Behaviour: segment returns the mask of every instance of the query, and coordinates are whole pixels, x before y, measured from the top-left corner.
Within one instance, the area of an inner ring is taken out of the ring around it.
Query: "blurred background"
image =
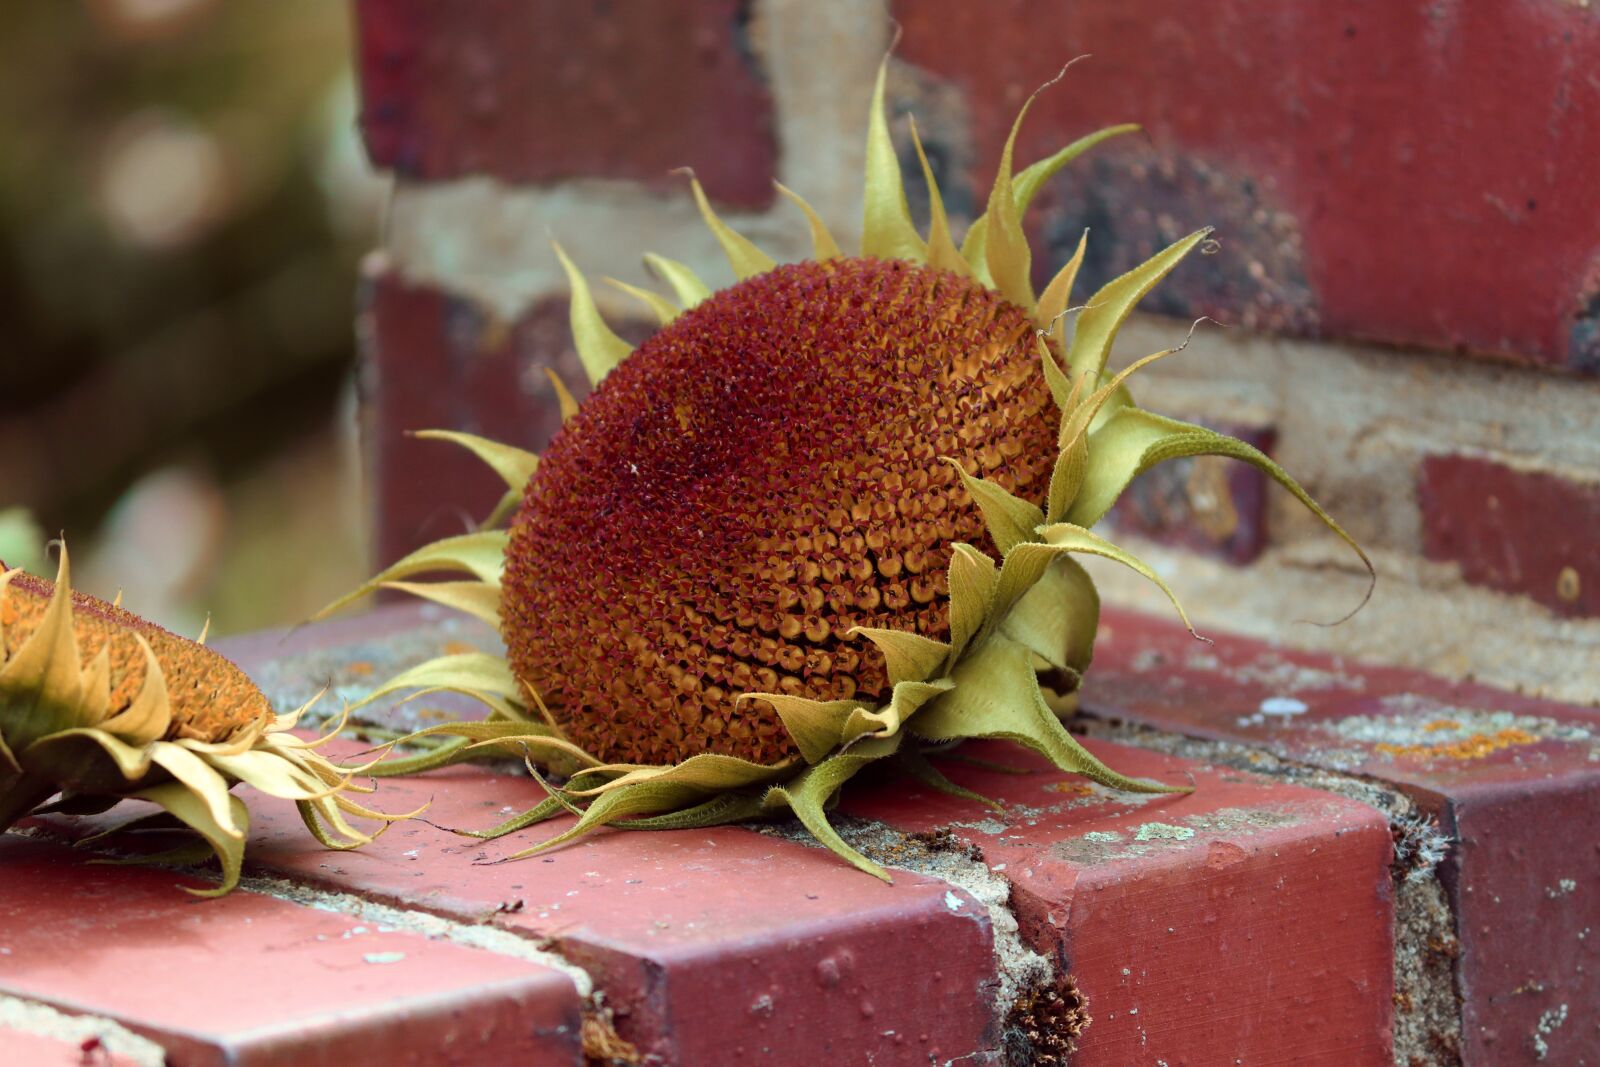
[[[53,574],[42,553],[46,537],[66,533],[80,588],[108,597],[125,588],[127,604],[170,627],[193,633],[209,610],[219,633],[297,620],[358,579],[366,565],[360,481],[354,441],[352,312],[357,258],[374,243],[384,186],[367,165],[355,128],[349,10],[330,0],[224,3],[219,0],[9,0],[0,48],[0,407],[0,560]]]
[[[42,544],[63,532],[76,552],[78,585],[190,633],[211,613],[217,633],[294,623],[414,546],[471,528],[502,491],[472,458],[405,431],[444,426],[541,450],[560,422],[546,368],[583,394],[552,235],[590,276],[654,285],[638,258],[653,249],[689,264],[716,287],[733,280],[676,171],[691,163],[723,218],[782,262],[808,254],[804,224],[770,184],[774,175],[809,199],[847,248],[858,238],[864,124],[873,78],[898,29],[887,80],[890,129],[905,173],[918,174],[906,116],[913,111],[957,232],[982,205],[1018,105],[1074,56],[1093,55],[1037,100],[1015,148],[1032,161],[1109,122],[1137,121],[1145,133],[1104,143],[1043,187],[1028,215],[1038,286],[1091,230],[1081,295],[1201,224],[1217,227],[1216,254],[1193,258],[1158,288],[1119,336],[1120,360],[1169,346],[1201,314],[1232,325],[1201,330],[1187,354],[1142,373],[1137,396],[1152,409],[1215,426],[1267,449],[1350,529],[1377,561],[1378,594],[1351,625],[1322,629],[1295,620],[1340,618],[1366,592],[1367,573],[1305,510],[1250,469],[1199,458],[1142,477],[1110,520],[1117,538],[1170,578],[1203,625],[1592,704],[1600,682],[1600,216],[1591,209],[1600,138],[1600,7],[1568,2],[1216,0],[1202,20],[1185,0],[386,0],[7,0],[0,78],[0,559],[50,572]],[[1130,571],[1098,572],[1107,599],[1164,613],[1159,592]],[[603,312],[633,342],[654,329],[641,305],[597,285]],[[922,181],[910,179],[913,212],[927,218]]]

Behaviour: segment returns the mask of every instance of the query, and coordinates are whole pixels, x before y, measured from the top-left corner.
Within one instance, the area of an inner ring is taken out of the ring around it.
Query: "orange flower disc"
[[[111,693],[109,712],[112,716],[126,709],[143,688],[146,670],[145,657],[132,634],[144,635],[162,669],[171,706],[172,723],[167,740],[188,739],[214,743],[227,740],[239,730],[273,713],[266,696],[239,668],[216,652],[102,600],[79,592],[72,592],[73,625],[83,666],[88,664],[109,644]],[[0,622],[4,627],[4,651],[14,656],[41,621],[55,588],[55,583],[26,574],[14,575],[0,601]]]
[[[943,456],[1029,500],[1043,501],[1056,453],[1057,414],[1038,364],[1034,325],[1025,309],[956,274],[904,262],[853,258],[786,265],[723,290],[663,328],[613,371],[549,445],[514,521],[503,584],[502,627],[514,676],[534,686],[571,739],[602,759],[665,765],[707,750],[769,763],[795,751],[770,704],[735,699],[745,692],[779,692],[820,699],[884,700],[889,687],[882,658],[866,640],[845,637],[855,625],[909,630],[934,639],[948,636],[946,571],[954,542],[966,541],[993,553],[981,516]]]

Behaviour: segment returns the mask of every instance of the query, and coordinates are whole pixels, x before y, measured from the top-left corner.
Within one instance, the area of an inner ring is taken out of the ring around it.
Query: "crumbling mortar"
[[[984,1057],[998,1054],[1006,1065],[1047,1064],[1066,1061],[1045,1055],[1053,1049],[1068,1049],[1090,1021],[1081,996],[1065,969],[1027,946],[1012,907],[1012,885],[1007,878],[986,866],[976,846],[964,846],[949,831],[908,834],[872,820],[836,815],[829,819],[842,838],[869,858],[886,866],[930,876],[967,892],[986,909],[992,932],[996,974],[992,989],[998,1048],[947,1061],[945,1065],[964,1062],[990,1062]],[[798,823],[784,822],[759,826],[758,832],[817,848],[823,847]]]
[[[133,1067],[164,1067],[167,1061],[165,1051],[154,1042],[133,1032],[112,1019],[86,1014],[67,1014],[39,1002],[0,994],[0,1028],[56,1039],[83,1048],[83,1063],[99,1062],[90,1058],[94,1043],[110,1055],[126,1061]]]
[[[562,972],[572,981],[580,996],[587,1000],[596,994],[595,983],[587,972],[551,949],[548,942],[485,923],[466,923],[429,912],[380,903],[354,894],[315,889],[285,878],[247,875],[241,879],[239,888],[318,910],[344,915],[387,929],[407,932],[534,963]]]
[[[1073,722],[1073,727],[1090,736],[1149,749],[1201,763],[1227,767],[1356,800],[1385,814],[1396,844],[1390,868],[1395,908],[1394,1017],[1394,1057],[1397,1067],[1460,1067],[1462,1000],[1456,965],[1459,949],[1455,918],[1437,870],[1453,842],[1407,795],[1376,780],[1293,761],[1248,745],[1171,734],[1116,719],[1098,719],[1086,714]]]

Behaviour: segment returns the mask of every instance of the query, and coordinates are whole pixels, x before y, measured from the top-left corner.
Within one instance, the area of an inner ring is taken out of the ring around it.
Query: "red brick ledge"
[[[1399,668],[1377,667],[1235,637],[1198,647],[1179,626],[1131,613],[1110,611],[1085,702],[1083,725],[1091,734],[1354,796],[1389,813],[1396,840],[1398,1043],[1417,1064],[1523,1064],[1600,1060],[1600,1029],[1570,1022],[1600,1015],[1600,944],[1590,930],[1600,929],[1600,852],[1589,829],[1600,824],[1600,709],[1567,705]]]
[[[1469,838],[1438,875],[1427,791],[1384,780],[1356,763],[1321,767],[1304,752],[1275,755],[1278,733],[1224,740],[1225,730],[1177,722],[1177,710],[1198,703],[1211,718],[1262,719],[1261,700],[1315,699],[1315,683],[1347,695],[1357,673],[1373,695],[1415,693],[1425,679],[1291,655],[1233,639],[1207,649],[1138,617],[1112,613],[1089,704],[1103,719],[1089,728],[1160,752],[1089,740],[1107,761],[1131,773],[1197,782],[1191,797],[1134,798],[1097,789],[999,746],[971,746],[967,753],[1021,765],[1024,775],[949,763],[950,776],[1004,802],[1002,813],[897,783],[851,791],[838,821],[875,858],[905,871],[891,888],[860,876],[782,826],[663,834],[605,834],[548,856],[510,864],[488,863],[538,836],[484,845],[419,824],[400,827],[361,854],[317,850],[282,806],[260,801],[246,892],[281,906],[492,960],[553,972],[561,1003],[632,1044],[643,1063],[822,1062],[871,1053],[876,1063],[1001,1062],[1041,1056],[1090,1016],[1073,1063],[1200,1062],[1213,1053],[1323,1063],[1456,1063],[1449,1043],[1498,1008],[1473,1001],[1494,971],[1494,943],[1461,929],[1463,887],[1502,868],[1480,851],[1510,837]],[[346,696],[450,641],[494,643],[492,633],[441,620],[435,608],[406,606],[284,635],[260,635],[223,644],[285,704],[328,681]],[[540,797],[535,782],[491,768],[462,768],[382,786],[391,807],[433,799],[430,819],[443,825],[483,826]],[[173,875],[133,868],[82,868],[96,878],[157,880],[171,923],[206,912],[169,892]],[[0,967],[0,991],[125,1019],[132,1014],[71,1003],[66,990],[13,988],[15,968]],[[1575,890],[1541,905],[1566,935],[1586,898]],[[1553,1056],[1582,1037],[1552,1022],[1541,1038]],[[1110,715],[1175,718],[1159,731],[1107,724]],[[1499,1051],[1538,1050],[1519,1035],[1500,1038]],[[0,945],[22,920],[0,918]],[[1581,996],[1581,977],[1552,995]],[[237,956],[253,960],[263,946],[245,942]],[[1445,825],[1460,836],[1470,817]]]
[[[315,1062],[375,1063],[413,1058],[418,1048],[485,1058],[543,1056],[546,1062],[579,1061],[580,1000],[568,974],[533,962],[473,949],[246,891],[212,902],[197,902],[177,892],[172,874],[153,868],[93,865],[92,856],[43,840],[9,833],[0,839],[0,860],[7,872],[6,894],[0,903],[1,991],[67,1012],[108,1018],[162,1046],[173,1064],[261,1067]]]

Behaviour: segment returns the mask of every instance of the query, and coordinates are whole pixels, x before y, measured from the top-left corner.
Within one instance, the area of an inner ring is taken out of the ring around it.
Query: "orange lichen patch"
[[[825,700],[882,701],[889,685],[881,655],[846,636],[853,626],[896,628],[939,639],[947,634],[947,566],[956,540],[993,549],[982,518],[944,457],[1034,503],[1042,502],[1056,455],[1057,414],[1040,367],[1029,312],[960,275],[903,262],[852,258],[784,265],[720,292],[673,321],[609,374],[544,454],[514,523],[503,582],[502,627],[514,676],[537,689],[571,739],[601,759],[660,764],[708,750],[769,763],[795,753],[794,745],[768,702],[735,703],[744,692],[774,692]]]
[[[1049,784],[1045,788],[1051,791],[1074,796],[1090,796],[1095,795],[1095,788],[1090,783],[1070,782],[1057,782]]]
[[[1438,732],[1446,730],[1460,729],[1462,724],[1457,720],[1446,718],[1442,718],[1429,721],[1422,726],[1423,730],[1427,732]]]
[[[352,661],[345,665],[344,672],[352,677],[363,678],[371,676],[375,669],[372,663],[365,661]]]
[[[448,655],[458,655],[472,653],[480,651],[477,647],[467,642],[452,640],[444,643],[442,647],[442,653]]]
[[[1537,743],[1540,739],[1527,731],[1515,728],[1508,728],[1491,733],[1475,733],[1458,740],[1433,744],[1414,744],[1408,745],[1381,743],[1375,746],[1376,750],[1388,755],[1424,759],[1479,759],[1506,748]],[[1434,724],[1430,723],[1424,729],[1432,729]]]
[[[110,715],[125,710],[144,687],[145,661],[133,634],[141,634],[150,645],[164,674],[172,718],[168,741],[184,737],[211,743],[228,739],[239,730],[273,714],[267,698],[242,671],[219,654],[100,599],[77,592],[72,593],[73,627],[84,666],[109,645],[111,690]],[[6,656],[14,655],[39,624],[54,590],[54,582],[19,573],[13,577],[0,601],[0,619]]]

